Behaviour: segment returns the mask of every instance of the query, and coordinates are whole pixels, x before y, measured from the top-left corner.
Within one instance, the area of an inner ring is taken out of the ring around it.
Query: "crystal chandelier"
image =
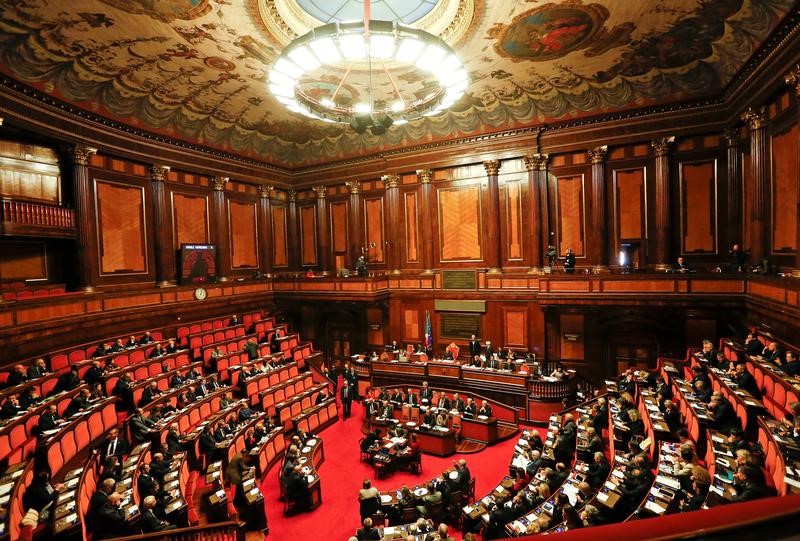
[[[440,38],[429,33],[397,22],[370,20],[368,0],[365,4],[363,21],[331,23],[320,26],[293,40],[281,53],[269,72],[269,89],[276,99],[292,111],[326,122],[348,123],[359,134],[369,129],[374,135],[384,134],[390,126],[404,124],[413,119],[437,114],[454,104],[464,93],[469,82],[466,69],[451,47]]]

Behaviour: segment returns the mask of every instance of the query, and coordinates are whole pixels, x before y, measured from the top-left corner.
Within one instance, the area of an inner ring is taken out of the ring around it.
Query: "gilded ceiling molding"
[[[386,189],[393,189],[399,187],[400,179],[399,175],[393,174],[382,175],[381,179]]]
[[[346,181],[345,184],[348,190],[351,195],[356,195],[361,193],[362,189],[361,184],[357,181]]]
[[[499,160],[487,160],[482,162],[485,170],[488,176],[497,176],[499,173],[501,165]]]
[[[675,136],[666,137],[652,141],[651,145],[654,151],[656,157],[664,157],[668,155],[675,140]]]
[[[587,151],[591,164],[600,164],[605,162],[608,154],[608,145],[603,145]]]
[[[97,149],[81,144],[76,144],[76,145],[68,147],[67,152],[72,164],[84,166],[88,165],[91,156],[97,153]]]
[[[230,181],[229,177],[221,176],[213,176],[211,178],[213,191],[224,191],[226,183]]]
[[[271,197],[274,187],[270,185],[258,185],[258,193],[260,198],[264,199],[268,199]]]
[[[430,184],[432,181],[433,174],[431,169],[417,169],[416,172],[417,177],[421,184]]]
[[[765,128],[768,123],[768,119],[766,111],[766,107],[763,106],[756,110],[749,107],[740,116],[741,120],[747,124],[750,130],[757,130]]]
[[[311,189],[315,192],[317,199],[322,200],[326,199],[327,191],[327,186],[323,185],[317,185],[319,186],[315,186]]]
[[[167,174],[170,170],[169,166],[154,164],[149,167],[150,179],[154,182],[164,182]]]
[[[785,83],[793,88],[796,95],[800,98],[800,64],[797,64],[791,71],[786,74],[785,79]],[[0,126],[2,124],[0,118]]]

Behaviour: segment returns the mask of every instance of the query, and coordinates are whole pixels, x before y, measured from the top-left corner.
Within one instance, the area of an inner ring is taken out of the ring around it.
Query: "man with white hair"
[[[148,533],[174,529],[176,528],[176,526],[166,521],[159,519],[154,512],[157,502],[155,496],[149,495],[144,498],[141,520],[141,526],[144,533]]]

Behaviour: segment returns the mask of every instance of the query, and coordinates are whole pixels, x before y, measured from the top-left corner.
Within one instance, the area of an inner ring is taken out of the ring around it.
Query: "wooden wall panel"
[[[584,226],[585,222],[584,195],[584,175],[561,176],[556,179],[557,205],[558,229],[559,246],[558,251],[560,256],[565,255],[568,248],[572,249],[576,256],[585,256],[584,244],[585,232]]]
[[[379,197],[377,198],[366,198],[364,206],[365,220],[365,242],[368,248],[368,254],[367,261],[373,263],[384,263],[384,236],[383,213],[383,198]]]
[[[584,329],[584,316],[581,314],[560,314],[560,356],[562,360],[576,360],[580,361],[584,360],[584,340],[585,336]],[[573,341],[565,338],[567,334],[574,335],[578,335],[578,339]]]
[[[316,248],[317,244],[316,237],[316,209],[312,206],[304,206],[299,208],[300,218],[301,242],[301,265],[310,266],[317,264],[317,253]]]
[[[419,262],[419,253],[418,251],[419,241],[418,222],[419,224],[417,205],[417,192],[407,192],[405,195],[405,225],[406,247],[406,262]]]
[[[346,254],[348,241],[347,212],[347,203],[343,201],[341,202],[331,202],[329,206],[330,211],[331,243],[334,254],[338,256]]]
[[[752,161],[749,151],[749,143],[743,142],[741,147],[744,151],[742,157],[742,173],[744,189],[743,194],[743,224],[744,222],[743,244],[744,250],[750,246],[751,228],[749,225],[751,220],[753,196]]]
[[[285,206],[273,205],[271,209],[272,217],[273,245],[273,266],[277,268],[288,267],[287,225],[287,210]]]
[[[208,196],[198,196],[172,192],[172,199],[173,230],[174,246],[178,250],[182,244],[204,244],[209,242]]]
[[[462,187],[444,188],[438,190],[439,226],[439,241],[441,261],[482,261],[481,186],[477,184],[471,186]]]
[[[420,330],[420,311],[417,309],[403,309],[403,340],[414,341],[419,340],[421,335]]]
[[[61,203],[61,187],[59,161],[55,151],[49,148],[8,141],[0,141],[0,196],[18,197],[41,200],[53,203]]]
[[[717,220],[716,215],[716,160],[680,164],[681,217],[682,227],[682,253],[714,253],[716,249]]]
[[[44,280],[48,279],[47,270],[47,256],[45,242],[0,242],[0,280],[4,281],[17,280]]]
[[[639,168],[614,171],[615,187],[616,198],[615,203],[617,222],[618,240],[639,240],[644,238],[645,224],[644,218],[646,213],[645,204],[645,168]]]
[[[228,212],[230,237],[231,265],[233,269],[246,268],[258,268],[257,218],[257,208],[255,203],[229,200]]]
[[[773,237],[772,248],[773,252],[794,252],[797,247],[797,219],[798,184],[800,180],[800,173],[798,169],[798,155],[800,151],[798,147],[798,125],[794,124],[790,129],[772,137],[772,148],[773,152],[772,161],[773,200],[772,211]]]
[[[126,274],[147,272],[147,253],[144,199],[144,191],[142,187],[97,180],[95,184],[97,225],[100,266],[100,274]]]
[[[519,179],[514,181],[508,181],[505,183],[506,205],[506,224],[507,238],[506,242],[507,256],[508,260],[513,261],[519,261],[523,259],[522,244],[522,204],[521,189],[522,183]]]
[[[503,341],[502,346],[519,347],[527,348],[527,308],[503,308]]]

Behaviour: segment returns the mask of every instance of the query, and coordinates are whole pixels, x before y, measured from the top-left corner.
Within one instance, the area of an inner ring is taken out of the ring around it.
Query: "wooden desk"
[[[383,373],[399,375],[414,375],[422,377],[426,376],[426,364],[420,364],[408,363],[375,361],[371,363],[373,373]]]
[[[429,376],[458,379],[461,375],[461,366],[458,362],[435,361],[428,361],[428,372]]]
[[[497,418],[491,417],[485,420],[478,418],[471,419],[462,416],[461,421],[461,437],[489,444],[491,444],[498,439]]]
[[[462,372],[462,376],[465,381],[480,381],[486,383],[496,383],[524,388],[527,384],[527,374],[519,374],[508,371],[486,370],[473,368],[463,367]]]

